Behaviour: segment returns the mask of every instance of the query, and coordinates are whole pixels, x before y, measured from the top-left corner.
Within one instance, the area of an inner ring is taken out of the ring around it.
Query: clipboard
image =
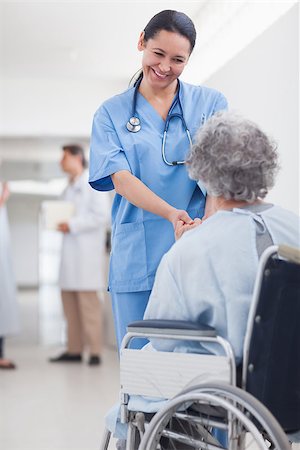
[[[75,207],[73,203],[68,201],[44,201],[41,206],[42,220],[42,225],[45,229],[52,230],[57,230],[58,224],[64,222],[68,222],[74,215],[75,211]]]

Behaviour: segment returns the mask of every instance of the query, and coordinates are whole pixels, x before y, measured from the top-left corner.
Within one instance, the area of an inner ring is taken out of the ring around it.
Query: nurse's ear
[[[145,37],[145,33],[146,32],[142,31],[139,38],[137,47],[139,51],[143,51],[145,48],[146,47],[144,37]]]

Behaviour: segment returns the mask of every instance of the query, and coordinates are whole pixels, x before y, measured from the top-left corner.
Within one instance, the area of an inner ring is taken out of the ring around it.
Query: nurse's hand
[[[176,227],[176,226],[178,222],[178,221],[182,221],[185,224],[189,224],[193,223],[193,221],[187,213],[187,212],[183,210],[179,210],[175,208],[172,208],[168,215],[168,219],[173,225],[175,231]]]
[[[70,231],[70,229],[68,223],[60,223],[59,225],[58,223],[57,230],[62,232],[65,233],[69,233]]]
[[[193,222],[189,224],[185,224],[183,221],[179,220],[177,223],[175,227],[175,239],[178,240],[185,232],[190,230],[198,226],[202,223],[202,220],[199,218],[195,218]]]

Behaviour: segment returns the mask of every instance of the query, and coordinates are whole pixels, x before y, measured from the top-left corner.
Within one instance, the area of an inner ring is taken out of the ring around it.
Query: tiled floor
[[[21,306],[22,324],[21,335],[7,340],[6,355],[14,360],[19,368],[15,371],[0,371],[0,450],[90,450],[99,448],[104,422],[104,416],[108,409],[118,400],[119,380],[119,366],[116,351],[106,348],[103,357],[103,364],[99,367],[90,367],[85,362],[80,364],[52,364],[48,362],[48,357],[54,354],[62,348],[63,334],[63,324],[57,290],[48,288],[41,292],[33,291],[21,291],[19,298]]]

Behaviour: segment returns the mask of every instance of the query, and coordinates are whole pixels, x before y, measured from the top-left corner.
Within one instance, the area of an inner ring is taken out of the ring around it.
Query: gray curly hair
[[[279,167],[278,163],[277,146],[260,129],[256,124],[232,112],[221,111],[211,117],[197,133],[195,142],[190,151],[187,161],[190,178],[203,182],[209,194],[215,196],[222,196],[226,199],[232,199],[240,201],[254,202],[258,197],[264,198],[270,188],[274,187],[275,177]]]

